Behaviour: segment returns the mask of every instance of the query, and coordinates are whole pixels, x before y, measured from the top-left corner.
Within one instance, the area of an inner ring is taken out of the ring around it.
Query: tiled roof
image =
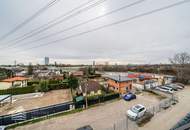
[[[16,77],[12,78],[1,80],[1,82],[9,82],[20,81],[24,81],[29,79],[30,78],[20,77]]]
[[[96,91],[100,90],[100,84],[96,81],[88,81],[86,85],[87,85],[87,93],[90,93],[91,91],[98,92]],[[82,91],[84,94],[85,90],[85,84],[81,84]]]

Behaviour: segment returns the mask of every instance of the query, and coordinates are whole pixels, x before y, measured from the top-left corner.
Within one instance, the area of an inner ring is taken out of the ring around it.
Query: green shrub
[[[13,88],[2,90],[0,90],[0,95],[10,94],[14,95],[23,94],[31,93],[35,92],[35,86],[30,86],[26,87],[23,87]]]
[[[65,89],[69,88],[67,84],[61,83],[58,83],[54,84],[49,84],[48,86],[49,90],[56,90],[61,89]]]
[[[49,87],[47,86],[49,86],[49,82],[45,80],[43,81],[41,81],[39,85],[39,90],[42,92],[48,92],[49,91]]]
[[[110,94],[105,94],[97,95],[89,96],[87,97],[88,103],[89,105],[93,105],[103,102],[111,100],[116,99],[120,97],[119,93],[108,93]]]
[[[61,83],[61,80],[49,80],[49,84],[57,84]]]
[[[41,82],[39,81],[28,81],[27,84],[28,86],[32,86],[34,84],[39,84]]]

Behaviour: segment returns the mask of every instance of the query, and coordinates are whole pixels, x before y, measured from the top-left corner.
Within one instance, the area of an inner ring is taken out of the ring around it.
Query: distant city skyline
[[[45,31],[18,42],[12,43],[12,40],[29,32],[70,11],[80,5],[90,1],[88,0],[65,1],[61,0],[54,5],[40,14],[17,31],[11,35],[0,41],[0,64],[14,64],[15,59],[19,63],[27,64],[30,62],[33,64],[44,64],[44,55],[51,58],[51,64],[57,63],[70,64],[92,64],[93,61],[112,64],[118,63],[119,64],[150,64],[169,63],[168,58],[172,57],[175,53],[184,52],[189,52],[190,48],[190,25],[189,27],[190,19],[190,2],[182,5],[178,6],[133,20],[120,24],[99,30],[83,35],[62,41],[57,41],[56,43],[27,50],[29,48],[68,37],[76,34],[82,32],[118,21],[127,18],[175,3],[184,0],[165,0],[157,1],[145,0],[137,4],[97,20],[51,37],[35,42],[31,42],[51,34],[71,27],[107,13],[122,7],[122,6],[131,4],[135,1],[117,0],[107,0],[98,5],[71,18]],[[5,1],[0,1],[0,37],[3,36],[43,7],[50,1],[38,0],[22,0],[16,1],[7,0]],[[99,0],[95,0],[93,4]]]

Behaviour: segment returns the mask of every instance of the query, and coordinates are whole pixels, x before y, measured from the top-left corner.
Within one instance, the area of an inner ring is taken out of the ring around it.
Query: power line
[[[0,37],[0,40],[3,40],[14,33],[21,28],[27,24],[42,13],[46,10],[53,6],[55,4],[59,1],[61,0],[54,0],[50,2],[35,13],[31,16],[25,20],[25,21],[18,25],[13,29],[4,35]]]
[[[32,33],[29,33],[31,34],[19,40],[8,45],[9,46],[17,44],[22,41],[34,36],[51,28],[63,22],[64,21],[65,21],[83,12],[97,6],[102,3],[108,0],[100,0],[96,2],[78,11],[73,14],[70,15],[66,17],[65,18],[58,21],[54,23],[53,24],[54,20],[50,24],[50,26],[48,23],[48,26],[44,28],[43,27],[42,30],[40,26],[41,31],[40,29],[39,31],[36,29],[34,29],[38,31],[34,32],[36,31],[32,31]],[[67,13],[64,15],[62,16],[65,16],[67,15]],[[76,10],[71,10],[73,11],[71,13],[74,11]],[[57,20],[56,18],[55,21]]]
[[[28,48],[25,49],[25,51],[37,48],[44,46],[46,46],[50,44],[53,44],[58,42],[63,41],[76,37],[87,34],[93,32],[109,27],[120,24],[126,22],[136,19],[146,16],[156,13],[161,11],[166,10],[170,8],[172,8],[176,6],[177,6],[190,2],[190,0],[182,0],[184,1],[173,3],[175,4],[172,4],[156,9],[143,13],[133,16],[129,18],[126,18],[122,20],[116,21],[118,22],[112,22],[114,23],[104,25],[90,30],[79,33],[66,37],[62,39],[57,40],[46,43],[40,44],[39,45]],[[24,51],[17,51],[15,51],[19,53]]]
[[[21,38],[26,36],[34,32],[35,31],[40,29],[50,24],[63,17],[73,12],[78,9],[79,9],[84,6],[96,0],[92,0],[90,1],[89,1],[80,5],[75,8],[74,8],[66,13],[63,14],[50,21],[49,22],[38,27],[34,29],[29,32],[22,35],[8,42],[13,42],[20,39]]]
[[[116,13],[120,11],[129,7],[131,7],[135,5],[139,4],[147,0],[140,0],[135,2],[134,2],[130,4],[125,5],[120,8],[116,9],[104,14],[91,19],[81,23],[75,25],[64,29],[60,31],[55,32],[55,33],[50,34],[35,40],[31,41],[32,42],[27,42],[19,44],[20,45],[15,47],[17,47],[29,44],[30,43],[38,42],[38,41],[54,36],[59,34],[73,29],[89,23],[104,17],[110,15],[114,13]],[[15,48],[13,45],[11,48],[13,47]]]

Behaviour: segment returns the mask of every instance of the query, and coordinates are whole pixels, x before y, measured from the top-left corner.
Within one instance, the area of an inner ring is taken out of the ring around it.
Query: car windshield
[[[131,94],[127,94],[126,97],[131,97],[132,95]]]
[[[135,106],[131,108],[131,111],[135,112],[133,113],[138,113],[139,111],[138,112],[139,106]]]

